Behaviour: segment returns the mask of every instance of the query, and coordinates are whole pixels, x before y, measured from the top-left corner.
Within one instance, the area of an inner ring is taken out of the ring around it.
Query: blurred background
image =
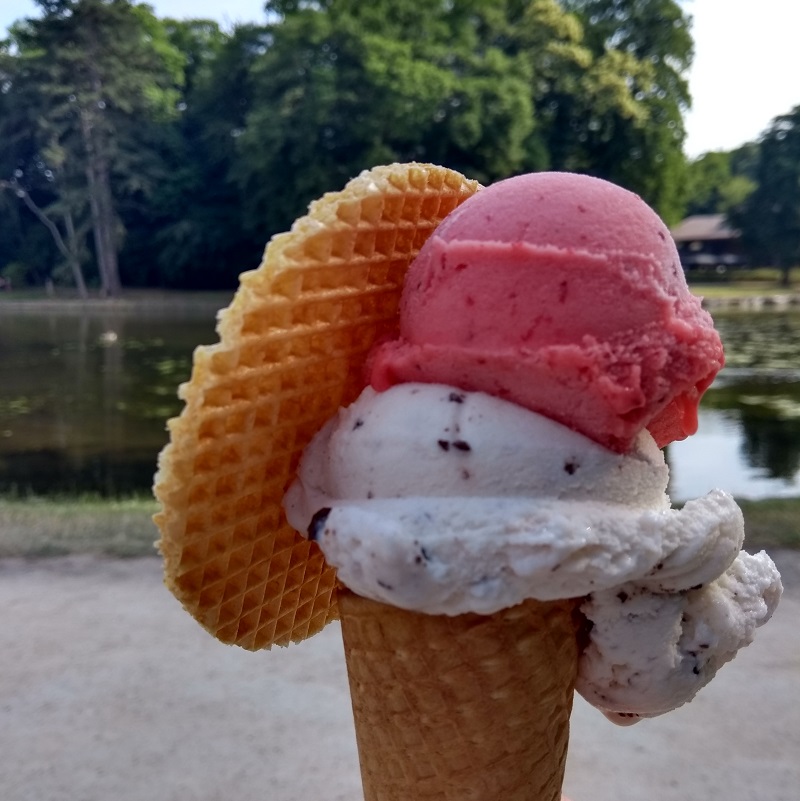
[[[794,502],[800,494],[800,318],[796,282],[800,269],[800,57],[790,38],[800,11],[779,0],[765,0],[756,18],[748,4],[707,0],[465,0],[458,2],[244,0],[198,9],[184,0],[165,0],[149,5],[121,0],[6,0],[0,18],[8,27],[0,49],[0,493],[0,499],[78,500],[83,510],[100,500],[139,499],[147,511],[155,456],[166,440],[165,420],[180,410],[175,387],[189,376],[193,346],[214,341],[215,311],[230,300],[240,272],[257,266],[266,240],[289,226],[310,201],[376,163],[419,160],[444,164],[486,183],[523,171],[550,169],[582,171],[612,180],[642,195],[671,225],[688,279],[715,316],[726,344],[728,365],[706,397],[698,436],[669,448],[673,498],[680,502],[718,484],[750,502],[751,537],[763,530],[781,544],[798,539]],[[72,546],[28,538],[48,554]],[[144,513],[141,538],[149,543],[150,526]]]
[[[672,497],[677,504],[719,485],[738,497],[746,515],[749,548],[795,553],[800,546],[800,51],[796,45],[800,7],[784,1],[693,0],[230,0],[224,4],[173,0],[3,0],[0,20],[0,558],[153,556],[150,489],[157,453],[166,442],[165,421],[181,411],[175,388],[189,376],[193,347],[215,341],[216,311],[229,302],[241,272],[257,266],[267,239],[290,225],[312,200],[374,164],[416,160],[444,164],[486,184],[519,172],[553,169],[587,172],[639,192],[671,226],[688,280],[714,316],[726,347],[727,365],[703,400],[698,435],[668,448]]]

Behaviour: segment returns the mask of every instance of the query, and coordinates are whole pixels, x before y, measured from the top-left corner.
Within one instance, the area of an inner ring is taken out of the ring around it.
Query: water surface
[[[97,493],[111,496],[150,491],[157,453],[166,442],[165,420],[181,411],[176,387],[189,376],[194,346],[216,341],[214,312],[207,310],[155,310],[150,313],[96,310],[84,313],[19,313],[0,306],[0,493],[15,492],[45,494]],[[727,365],[703,400],[698,435],[667,448],[672,475],[670,491],[676,501],[694,497],[717,485],[741,497],[800,496],[800,312],[749,312],[714,316],[726,346]]]
[[[715,314],[715,322],[725,345],[726,366],[704,397],[701,407],[698,433],[685,441],[668,446],[668,459],[671,469],[671,494],[675,500],[686,500],[718,485],[741,498],[785,497],[800,496],[800,313],[796,312],[747,312]]]
[[[148,490],[152,482],[156,454],[166,441],[165,421],[180,411],[176,388],[190,373],[192,351],[197,344],[215,341],[213,313],[161,313],[144,316],[136,313],[15,314],[0,310],[0,490],[51,494],[85,492],[107,495],[123,495]]]

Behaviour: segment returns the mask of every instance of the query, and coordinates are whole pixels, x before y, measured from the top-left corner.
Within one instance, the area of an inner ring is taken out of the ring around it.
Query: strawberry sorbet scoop
[[[401,306],[400,338],[379,348],[372,359],[370,384],[379,391],[406,382],[439,383],[498,396],[556,420],[618,452],[627,452],[638,432],[647,427],[660,446],[695,433],[699,399],[723,364],[723,348],[710,316],[689,291],[670,232],[655,212],[633,193],[594,177],[562,173],[534,173],[505,180],[482,190],[454,211],[428,240],[407,275]]]

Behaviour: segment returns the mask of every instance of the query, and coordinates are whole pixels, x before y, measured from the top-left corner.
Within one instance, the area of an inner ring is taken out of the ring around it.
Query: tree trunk
[[[115,232],[115,217],[113,196],[111,191],[110,168],[108,157],[108,145],[104,138],[108,135],[103,127],[103,113],[101,103],[103,95],[103,83],[94,61],[90,58],[89,68],[94,96],[91,106],[80,109],[81,130],[87,155],[86,173],[89,190],[92,224],[99,271],[104,296],[119,296],[121,289],[118,267],[117,238]]]
[[[88,294],[77,253],[77,240],[71,215],[70,213],[65,214],[65,223],[69,245],[65,242],[57,226],[35,202],[26,190],[18,184],[15,179],[11,181],[0,181],[0,189],[12,189],[26,206],[48,229],[59,251],[69,265],[73,275],[79,295],[83,299],[87,298]]]
[[[780,265],[781,274],[780,283],[781,287],[786,288],[791,287],[791,261],[788,259],[782,259]]]
[[[93,236],[95,245],[95,253],[101,285],[101,294],[105,296],[108,294],[108,279],[106,267],[105,249],[104,240],[101,233],[100,224],[101,215],[97,196],[96,177],[91,162],[87,167],[86,171],[89,194]]]
[[[779,250],[773,252],[773,257],[770,263],[779,270],[779,286],[782,288],[786,288],[790,286],[791,260],[787,259],[783,253]]]
[[[107,159],[103,156],[98,160],[97,183],[101,216],[101,229],[104,240],[104,250],[106,262],[105,269],[108,283],[107,289],[109,296],[118,296],[121,292],[121,285],[118,266],[118,245],[116,231],[116,218],[113,197],[111,190],[110,169]]]
[[[119,280],[116,271],[116,257],[113,234],[113,206],[107,197],[110,193],[107,164],[99,151],[95,127],[90,113],[83,108],[80,113],[81,130],[87,155],[86,173],[89,195],[93,235],[102,291],[103,296],[113,296],[119,293]]]
[[[74,223],[71,212],[67,211],[64,215],[64,222],[67,235],[67,243],[68,254],[66,257],[74,279],[78,294],[81,299],[88,299],[88,293],[80,265],[78,254],[78,243]]]

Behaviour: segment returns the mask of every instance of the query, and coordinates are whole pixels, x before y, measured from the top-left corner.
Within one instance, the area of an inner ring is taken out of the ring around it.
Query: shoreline
[[[800,309],[800,293],[775,293],[771,294],[732,296],[702,297],[702,307],[710,311],[719,310],[765,311],[783,311]]]
[[[9,297],[6,293],[0,294],[0,314],[4,311],[29,314],[83,314],[88,313],[139,314],[196,314],[215,313],[229,304],[235,291],[139,290],[128,290],[121,297],[113,298],[91,297],[85,300],[75,297]],[[708,310],[767,311],[789,311],[800,309],[800,291],[793,290],[785,291],[774,290],[766,291],[750,288],[728,294],[716,294],[717,286],[689,284],[691,290],[701,298],[703,307]]]
[[[120,314],[214,314],[229,304],[234,292],[218,291],[201,292],[179,291],[172,292],[143,290],[124,294],[116,298],[106,298],[92,297],[85,299],[74,297],[34,297],[12,298],[0,296],[0,314],[7,309],[15,313],[32,314],[46,314],[50,313],[67,314],[103,313]]]

